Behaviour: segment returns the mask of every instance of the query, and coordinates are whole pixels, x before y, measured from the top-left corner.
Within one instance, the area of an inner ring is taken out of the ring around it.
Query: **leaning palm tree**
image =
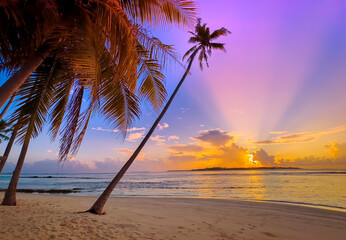
[[[4,116],[10,107],[14,100],[16,96],[16,92],[13,94],[12,95],[10,99],[2,111],[1,110],[0,116],[0,120],[3,119]]]
[[[17,135],[17,129],[18,128],[14,127],[10,138],[5,149],[3,156],[0,156],[0,174],[1,174],[7,160],[13,145]]]
[[[165,91],[162,81],[161,66],[157,58],[162,53],[171,54],[171,46],[164,45],[157,39],[149,37],[137,24],[145,24],[154,25],[168,23],[176,23],[187,24],[192,21],[195,13],[194,0],[107,0],[74,1],[68,0],[49,0],[17,1],[5,0],[0,3],[0,15],[1,23],[7,23],[6,26],[0,24],[0,70],[9,69],[14,73],[0,88],[0,106],[2,106],[12,93],[20,87],[19,107],[11,118],[18,126],[17,134],[23,146],[13,175],[3,201],[4,205],[16,205],[15,192],[30,140],[39,134],[51,108],[51,123],[50,132],[53,139],[61,132],[61,145],[59,153],[60,160],[64,161],[72,154],[76,154],[87,128],[92,112],[98,111],[124,133],[134,118],[139,116],[139,99],[136,94],[138,75],[143,75],[138,94],[148,100],[157,108],[164,102]],[[62,63],[67,67],[66,76],[54,78],[52,72],[56,72],[56,66]],[[82,103],[85,96],[90,100],[87,109],[82,112]],[[61,131],[59,130],[64,118],[66,123]],[[70,89],[74,92],[70,99]],[[28,81],[24,82],[29,75]]]
[[[54,140],[60,132],[61,138],[60,142],[59,159],[63,161],[76,154],[85,134],[92,112],[98,112],[107,120],[113,123],[115,127],[124,133],[131,124],[134,118],[139,117],[139,97],[146,99],[156,109],[161,106],[165,99],[166,93],[163,83],[164,79],[161,69],[167,56],[175,56],[172,47],[161,43],[158,39],[148,36],[146,32],[141,30],[142,37],[138,38],[137,49],[139,57],[138,80],[138,91],[132,92],[127,79],[127,75],[122,76],[120,80],[114,78],[118,71],[119,66],[113,62],[107,48],[103,46],[102,53],[97,61],[100,65],[100,74],[97,80],[90,79],[86,81],[83,77],[76,78],[75,66],[62,57],[54,56],[47,58],[22,86],[19,91],[18,104],[16,111],[11,117],[11,122],[16,122],[10,142],[13,143],[17,133],[22,144],[22,150],[3,201],[2,205],[16,205],[16,190],[21,169],[23,165],[30,139],[36,137],[42,129],[43,124],[50,118],[50,127],[49,132]],[[12,145],[9,142],[0,165],[1,170],[7,158]],[[65,126],[60,130],[61,125]]]
[[[198,19],[197,24],[195,28],[195,32],[189,32],[193,35],[188,42],[192,43],[196,43],[196,45],[187,51],[183,58],[189,56],[188,61],[188,66],[182,78],[160,114],[144,138],[138,147],[133,154],[110,183],[93,205],[87,212],[98,214],[102,214],[103,207],[114,189],[123,176],[134,161],[148,140],[163,117],[173,100],[189,72],[193,62],[194,58],[199,54],[198,60],[199,60],[201,71],[203,68],[203,60],[205,61],[208,67],[207,57],[211,55],[212,49],[216,49],[225,51],[224,43],[217,43],[211,42],[221,36],[227,36],[230,32],[225,28],[221,28],[217,30],[210,34],[210,31],[206,24],[201,25],[201,19]]]
[[[0,69],[11,69],[12,75],[0,88],[0,108],[9,99],[12,94],[18,90],[21,85],[49,55],[63,54],[85,80],[98,78],[99,71],[95,71],[96,57],[95,45],[103,45],[107,47],[114,62],[120,67],[117,73],[117,77],[127,74],[132,83],[131,90],[135,89],[137,77],[137,63],[138,56],[136,51],[138,28],[134,27],[136,23],[154,25],[169,23],[186,24],[193,22],[195,12],[195,3],[191,0],[91,0],[87,1],[73,0],[24,0],[20,1],[2,0],[0,4]]]
[[[11,130],[9,126],[11,126],[4,120],[0,120],[0,144],[3,140],[7,140],[9,139],[7,135]]]

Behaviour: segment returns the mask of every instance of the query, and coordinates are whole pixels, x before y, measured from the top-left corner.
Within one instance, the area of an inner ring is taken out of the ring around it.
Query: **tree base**
[[[1,205],[6,206],[16,206],[17,205],[15,200],[13,203],[12,201],[6,201],[4,200]]]
[[[82,212],[78,212],[81,213],[90,213],[98,215],[104,215],[107,213],[105,212],[101,212],[97,211],[94,209],[89,209],[89,210]]]

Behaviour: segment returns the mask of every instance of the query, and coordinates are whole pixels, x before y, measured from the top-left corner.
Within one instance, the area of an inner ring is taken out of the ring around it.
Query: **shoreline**
[[[77,212],[87,210],[98,197],[87,196],[19,193],[17,196],[18,206],[13,207],[5,206],[0,206],[0,226],[0,239],[131,239],[233,239],[300,239],[304,240],[313,239],[319,240],[326,239],[343,239],[346,233],[346,216],[345,212],[310,207],[260,201],[248,201],[224,199],[168,197],[110,197],[104,209],[106,215],[99,216],[88,213],[77,214]],[[0,198],[4,196],[0,193]]]
[[[315,203],[311,203],[288,201],[279,200],[261,199],[239,199],[235,198],[233,199],[229,198],[215,197],[210,197],[188,196],[179,196],[169,195],[165,196],[145,195],[120,195],[116,196],[112,195],[111,197],[120,198],[163,198],[163,199],[167,198],[178,199],[202,199],[219,200],[217,199],[224,200],[236,201],[253,202],[259,202],[279,204],[296,206],[300,206],[312,208],[323,209],[340,212],[346,213],[346,208],[339,206],[333,206]],[[93,197],[97,198],[100,194],[91,195],[87,195],[79,194],[82,189],[78,188],[72,189],[17,189],[17,194],[34,194],[58,196],[64,196],[87,197]],[[6,191],[6,189],[0,189],[0,193]]]

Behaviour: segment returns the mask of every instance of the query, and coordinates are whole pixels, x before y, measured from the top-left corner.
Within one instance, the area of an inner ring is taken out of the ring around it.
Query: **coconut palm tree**
[[[203,60],[205,61],[208,67],[208,58],[211,54],[213,49],[221,50],[225,51],[224,43],[214,43],[213,41],[222,36],[227,36],[230,32],[225,28],[221,28],[217,30],[210,34],[210,30],[205,24],[201,25],[201,19],[198,19],[197,24],[195,27],[195,32],[189,32],[193,35],[188,42],[197,44],[190,49],[189,49],[184,56],[184,58],[189,56],[188,61],[188,66],[182,78],[160,114],[138,147],[133,154],[110,183],[93,205],[87,212],[98,214],[102,214],[103,207],[114,189],[123,176],[134,161],[148,140],[163,117],[173,100],[185,79],[189,72],[193,62],[194,58],[198,55],[201,71],[203,68]]]
[[[11,126],[4,120],[0,120],[0,144],[3,140],[7,140],[9,139],[7,135],[11,130],[9,126]]]
[[[10,99],[0,114],[0,120],[3,119],[4,116],[10,107],[14,100],[16,96],[16,92],[13,94],[12,95]]]
[[[13,142],[17,132],[23,145],[21,153],[15,170],[3,201],[3,205],[16,205],[15,193],[21,169],[23,165],[30,139],[37,136],[45,122],[50,118],[50,128],[49,132],[54,141],[60,131],[61,137],[59,155],[60,160],[64,161],[76,154],[85,134],[92,112],[98,112],[107,120],[113,123],[117,129],[121,130],[125,134],[135,117],[139,117],[139,97],[146,98],[155,109],[161,106],[165,99],[166,93],[163,83],[164,77],[161,72],[162,66],[168,55],[174,57],[173,47],[161,43],[158,39],[148,36],[146,32],[141,30],[142,38],[138,38],[137,49],[139,58],[138,79],[138,91],[132,92],[125,75],[119,80],[114,79],[119,66],[113,62],[108,50],[104,46],[101,58],[96,61],[100,63],[100,74],[97,80],[90,79],[86,81],[82,78],[77,78],[73,66],[64,59],[56,56],[47,58],[21,87],[18,94],[19,107],[11,117],[11,122],[16,122],[10,142]],[[10,143],[5,151],[4,158],[0,166],[1,169],[6,160],[12,145]],[[61,124],[65,126],[59,131]],[[83,112],[81,107],[86,108]],[[73,91],[72,97],[69,95]]]
[[[190,0],[91,0],[87,1],[73,0],[24,0],[20,1],[2,0],[0,4],[0,68],[11,69],[13,74],[0,88],[0,108],[9,99],[12,94],[18,90],[21,85],[49,55],[62,55],[73,65],[79,76],[87,80],[91,78],[96,79],[99,74],[99,69],[95,68],[97,51],[99,45],[106,46],[112,59],[117,65],[122,66],[118,70],[116,77],[122,76],[126,73],[131,81],[131,90],[135,89],[137,78],[138,57],[136,49],[138,29],[135,25],[140,24],[158,25],[168,23],[188,24],[193,21],[195,12],[195,2]]]
[[[148,100],[157,108],[163,103],[165,94],[163,83],[163,76],[160,71],[161,67],[158,57],[161,53],[172,54],[172,48],[151,37],[138,26],[143,23],[154,25],[169,23],[187,24],[193,21],[195,10],[193,1],[183,0],[95,0],[87,1],[53,0],[15,1],[5,0],[0,3],[0,19],[6,26],[0,25],[0,70],[8,69],[14,73],[0,88],[0,107],[4,104],[8,97],[22,85],[20,90],[19,107],[12,117],[12,122],[17,122],[19,139],[23,144],[16,168],[3,201],[4,205],[16,205],[15,193],[21,170],[31,138],[37,136],[46,120],[50,107],[51,109],[51,123],[50,132],[53,140],[57,136],[64,118],[66,123],[61,132],[61,145],[59,153],[60,160],[65,160],[72,154],[76,153],[81,143],[93,111],[100,109],[101,114],[124,133],[134,118],[139,116],[139,99],[135,94],[139,74],[142,78],[138,95]],[[81,111],[83,98],[87,94],[90,101],[86,110]],[[72,89],[74,93],[71,98],[68,97]],[[66,66],[62,72],[62,66]]]
[[[13,145],[17,134],[17,130],[15,127],[12,132],[11,136],[8,143],[7,144],[5,151],[3,155],[4,156],[0,156],[0,174],[1,174],[7,160]]]

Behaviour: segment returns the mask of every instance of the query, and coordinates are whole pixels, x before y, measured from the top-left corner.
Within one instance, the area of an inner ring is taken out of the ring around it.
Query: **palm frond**
[[[73,86],[74,80],[74,74],[69,67],[67,63],[65,63],[59,58],[56,65],[56,69],[53,76],[52,76],[55,80],[56,84],[55,85],[55,93],[52,99],[52,108],[50,112],[50,127],[48,132],[51,136],[52,140],[55,140],[59,132],[63,119],[66,109],[67,104],[69,100],[70,93]]]
[[[110,84],[104,82],[100,90],[100,95],[102,96],[100,104],[100,112],[113,126],[121,131],[125,135],[128,127],[131,125],[134,118],[138,118],[140,112],[139,105],[139,101],[137,97],[129,88],[124,82],[121,81]]]
[[[162,43],[158,38],[152,36],[149,32],[149,31],[140,26],[137,26],[138,30],[138,41],[142,48],[147,50],[151,52],[153,58],[158,59],[163,68],[164,67],[165,67],[168,61],[169,60],[173,60],[179,64],[183,66],[181,62],[178,59],[178,57],[173,46]]]
[[[51,105],[51,100],[54,93],[54,82],[52,76],[55,69],[55,57],[48,57],[41,65],[23,84],[18,93],[19,98],[18,99],[19,103],[17,104],[15,112],[11,115],[10,122],[15,123],[19,126],[18,135],[18,141],[23,142],[25,137],[29,136],[33,138],[37,136],[42,131],[43,125],[47,118],[48,111]]]
[[[70,156],[70,152],[72,147],[74,138],[76,133],[79,129],[79,123],[80,113],[82,105],[83,99],[84,87],[79,85],[77,85],[71,98],[68,104],[66,116],[66,123],[64,127],[61,132],[62,137],[61,137],[60,141],[59,156],[59,161],[63,161],[67,160]]]
[[[215,49],[219,50],[226,51],[225,47],[223,46],[226,44],[222,43],[210,43],[210,45],[211,49]]]
[[[7,140],[10,138],[6,135],[10,132],[11,132],[10,124],[8,123],[4,120],[0,120],[0,144],[3,140]]]
[[[153,105],[154,109],[158,109],[164,102],[166,98],[167,93],[164,84],[165,77],[161,72],[161,67],[157,60],[150,58],[143,58],[141,61],[141,66],[139,71],[140,79],[142,79],[139,88],[139,96],[143,97],[147,100]]]
[[[191,48],[184,54],[183,59],[183,60],[198,48],[198,45],[196,45]]]
[[[172,24],[174,23],[177,24],[189,25],[194,23],[197,10],[195,2],[190,0],[119,0],[122,6],[130,17],[135,21],[140,21],[140,23],[148,23],[152,25],[167,24],[167,23]]]
[[[210,40],[213,40],[219,38],[221,36],[228,36],[226,35],[231,34],[231,32],[225,28],[221,28],[219,29],[212,32],[214,33],[210,34]]]

